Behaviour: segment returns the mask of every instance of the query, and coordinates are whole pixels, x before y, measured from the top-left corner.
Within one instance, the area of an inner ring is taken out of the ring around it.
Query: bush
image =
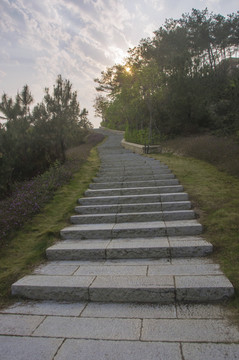
[[[210,163],[214,165],[219,169],[225,171],[234,176],[239,176],[239,146],[237,142],[231,137],[221,137],[210,135],[200,135],[202,136],[178,137],[172,140],[164,141],[162,145],[163,149],[163,152],[172,152],[175,154],[193,157]]]
[[[13,230],[17,229],[21,226],[44,206],[49,199],[51,199],[56,189],[68,181],[72,176],[72,172],[64,166],[59,165],[57,161],[48,171],[36,177],[29,181],[15,184],[13,192],[11,197],[5,199],[0,202],[0,244],[2,244],[7,235]]]
[[[126,126],[125,135],[125,140],[129,142],[145,145],[145,144],[148,145],[153,145],[161,143],[161,136],[154,131],[152,131],[152,135],[151,139],[150,144],[149,143],[149,129],[144,129],[138,130],[134,129],[130,129],[127,127]]]
[[[4,244],[11,231],[19,229],[26,221],[30,219],[41,210],[46,203],[52,198],[57,189],[68,182],[76,171],[78,170],[82,163],[88,156],[90,149],[105,137],[101,134],[90,134],[87,139],[87,143],[77,147],[68,150],[66,163],[62,166],[58,160],[49,168],[49,170],[40,175],[33,178],[32,180],[14,184],[13,192],[11,196],[0,201],[0,245]]]

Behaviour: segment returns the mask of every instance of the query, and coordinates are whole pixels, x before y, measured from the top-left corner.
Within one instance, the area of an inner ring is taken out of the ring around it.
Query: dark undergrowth
[[[164,141],[162,144],[163,149],[163,153],[172,153],[176,155],[186,156],[195,158],[201,160],[205,161],[216,166],[220,170],[224,171],[233,176],[239,177],[239,143],[232,137],[219,137],[212,135],[203,135],[199,136],[181,137],[170,140]]]
[[[39,213],[46,203],[53,198],[55,191],[70,180],[75,172],[79,169],[82,164],[86,159],[92,147],[104,138],[101,134],[93,133],[88,136],[85,143],[73,148],[69,149],[66,154],[67,161],[62,165],[58,162],[56,162],[51,166],[49,170],[38,176],[30,180],[15,184],[14,189],[11,196],[1,201],[0,202],[0,246],[4,245],[8,240],[8,238],[12,231],[19,229],[27,221],[32,218],[35,214]]]

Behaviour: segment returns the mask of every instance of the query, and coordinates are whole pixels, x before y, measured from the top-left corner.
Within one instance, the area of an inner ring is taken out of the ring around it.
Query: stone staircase
[[[98,175],[85,193],[85,197],[78,200],[79,206],[75,207],[76,214],[71,217],[71,225],[61,230],[62,240],[47,249],[48,263],[36,269],[33,275],[27,276],[12,285],[12,294],[26,298],[65,301],[128,302],[159,303],[165,304],[176,302],[212,302],[223,301],[233,296],[234,290],[230,282],[208,256],[212,251],[212,245],[202,238],[202,225],[197,221],[187,194],[167,166],[156,160],[131,153],[120,146],[121,135],[109,133],[109,137],[99,148],[102,165]]]

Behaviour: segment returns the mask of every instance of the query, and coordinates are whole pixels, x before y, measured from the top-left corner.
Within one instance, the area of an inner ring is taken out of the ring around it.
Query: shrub
[[[239,147],[238,143],[234,141],[232,137],[219,137],[211,135],[203,135],[199,136],[183,137],[178,137],[172,140],[165,141],[162,145],[164,152],[172,152],[175,154],[193,157],[210,163],[214,165],[219,169],[225,171],[234,176],[239,176]]]
[[[87,157],[91,148],[105,137],[101,134],[94,134],[89,135],[87,143],[68,150],[67,156],[67,160],[63,166],[58,160],[44,173],[33,178],[33,180],[16,183],[14,185],[13,191],[11,196],[0,201],[0,245],[4,244],[11,231],[19,229],[26,221],[30,219],[43,208],[43,207],[53,196],[57,189],[68,182],[76,171],[78,170],[82,163]]]
[[[9,233],[13,230],[17,229],[41,209],[52,197],[56,189],[68,181],[72,176],[72,171],[56,162],[48,171],[36,177],[29,181],[15,184],[12,196],[5,199],[0,202],[0,245]]]
[[[147,145],[152,145],[161,143],[161,136],[154,131],[152,131],[152,135],[151,137],[150,144],[149,143],[149,129],[144,129],[138,130],[134,129],[130,129],[127,127],[126,126],[125,135],[125,140],[129,142],[145,145],[146,144]]]

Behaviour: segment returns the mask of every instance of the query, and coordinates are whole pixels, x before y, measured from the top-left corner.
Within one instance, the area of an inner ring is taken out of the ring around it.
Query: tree
[[[0,104],[0,111],[5,115],[4,118],[5,119],[9,121],[14,121],[19,119],[23,117],[27,118],[27,120],[29,120],[30,110],[29,105],[33,102],[33,98],[28,86],[29,85],[25,85],[22,90],[20,94],[18,93],[15,99],[15,101],[5,93],[3,94],[1,103]]]
[[[102,125],[105,126],[107,125],[107,110],[109,106],[109,102],[106,97],[100,95],[96,97],[94,102],[95,116],[97,117],[101,117],[102,119]]]
[[[92,129],[93,127],[91,123],[88,119],[88,110],[87,112],[86,108],[82,108],[84,109],[80,112],[79,117],[80,118],[79,125],[82,129],[87,130]]]
[[[45,114],[49,126],[51,141],[54,145],[57,158],[64,163],[65,159],[65,153],[70,135],[76,130],[78,129],[78,126],[80,114],[80,106],[77,100],[77,92],[72,92],[72,85],[69,80],[63,80],[60,74],[56,80],[56,84],[51,95],[49,88],[45,88],[45,94],[43,102],[36,111],[42,111],[43,119]],[[35,124],[38,120],[38,116],[35,120]]]
[[[20,180],[28,176],[31,171],[30,170],[31,165],[29,160],[31,137],[31,119],[29,105],[33,102],[33,98],[30,92],[28,85],[25,85],[20,93],[17,94],[15,101],[4,93],[0,105],[0,110],[5,116],[6,122],[1,132],[0,147],[0,151],[2,155],[1,159],[0,182],[4,183],[3,188],[6,187],[9,191],[14,180]]]
[[[210,13],[207,8],[203,10],[192,9],[191,14],[183,14],[180,19],[168,19],[162,27],[155,31],[153,38],[142,39],[137,47],[129,50],[129,55],[124,64],[114,66],[101,73],[101,78],[95,80],[98,84],[97,91],[105,93],[105,97],[100,96],[96,98],[96,110],[102,117],[102,124],[109,127],[123,129],[126,125],[129,131],[148,129],[148,141],[150,142],[154,132],[159,131],[161,135],[170,136],[195,132],[221,127],[228,128],[231,133],[237,126],[237,121],[232,120],[238,118],[236,111],[237,107],[238,81],[230,75],[234,66],[239,66],[231,57],[238,56],[239,48],[239,12],[230,15],[226,18],[219,14]],[[227,119],[219,120],[220,108],[224,112]],[[228,99],[229,93],[234,101]]]
[[[76,92],[72,91],[72,85],[69,80],[65,80],[59,75],[51,93],[49,89],[45,89],[45,95],[43,101],[35,106],[31,112],[30,106],[33,101],[33,98],[27,84],[23,87],[22,91],[17,94],[15,100],[4,93],[0,103],[0,110],[3,114],[6,122],[0,129],[0,189],[3,195],[11,192],[12,184],[16,181],[28,179],[43,172],[52,164],[57,160],[64,162],[66,149],[80,143],[91,127],[91,125],[87,117],[88,113],[84,108],[81,112]]]

